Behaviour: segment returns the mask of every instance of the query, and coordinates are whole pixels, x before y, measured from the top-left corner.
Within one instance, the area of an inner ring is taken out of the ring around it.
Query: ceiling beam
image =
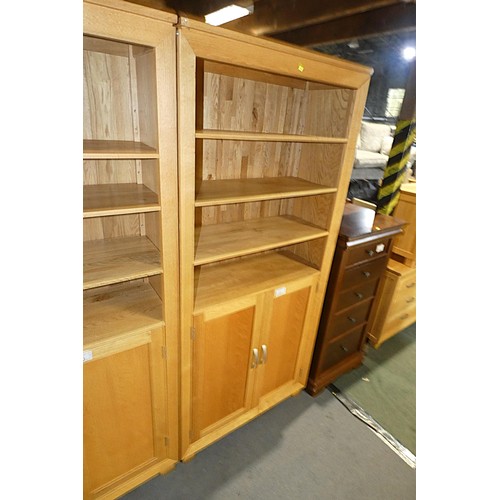
[[[386,34],[416,29],[416,8],[415,3],[400,3],[357,14],[281,33],[270,35],[274,38],[300,46],[316,46],[331,43],[335,43],[356,38],[364,38],[379,34]]]
[[[348,16],[367,12],[376,9],[409,2],[414,4],[415,0],[339,0],[335,1],[315,0],[255,0],[253,14],[225,24],[224,27],[258,36],[270,36],[277,33],[286,32]]]

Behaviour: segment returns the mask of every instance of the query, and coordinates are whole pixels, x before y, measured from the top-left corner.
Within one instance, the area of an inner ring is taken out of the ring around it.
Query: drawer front
[[[352,265],[356,263],[375,259],[383,255],[387,255],[389,245],[392,238],[389,237],[371,242],[361,245],[348,248],[348,251],[347,265]]]
[[[342,280],[341,290],[346,290],[351,287],[365,283],[371,280],[374,280],[380,277],[382,273],[385,269],[387,260],[384,258],[380,258],[371,262],[346,270],[346,271]]]
[[[371,297],[375,295],[376,290],[379,280],[375,279],[376,280],[371,280],[365,283],[362,282],[357,286],[346,291],[341,293],[336,306],[336,310],[340,311],[341,310],[356,304]]]
[[[388,312],[388,316],[392,316],[395,312],[413,308],[416,306],[416,273],[410,273],[410,274],[399,279],[395,289],[392,302]]]
[[[371,299],[363,303],[345,310],[330,317],[328,322],[325,327],[326,331],[324,337],[325,341],[333,339],[356,327],[358,325],[363,325],[367,321],[372,301]]]
[[[364,327],[360,326],[359,328],[345,336],[344,336],[337,340],[329,343],[325,346],[320,366],[320,371],[325,371],[351,355],[359,351],[361,346],[360,344],[363,336]]]
[[[392,335],[399,332],[415,322],[416,320],[416,308],[414,307],[401,311],[399,311],[387,318],[386,322],[384,326],[384,334],[387,333],[387,335]]]

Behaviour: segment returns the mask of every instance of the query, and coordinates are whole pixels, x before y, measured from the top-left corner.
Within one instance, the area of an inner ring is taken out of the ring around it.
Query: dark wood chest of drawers
[[[317,394],[336,378],[361,364],[364,354],[368,323],[381,278],[385,271],[395,236],[401,233],[405,222],[396,218],[375,213],[370,209],[347,203],[342,221],[322,312],[306,391],[313,396]]]

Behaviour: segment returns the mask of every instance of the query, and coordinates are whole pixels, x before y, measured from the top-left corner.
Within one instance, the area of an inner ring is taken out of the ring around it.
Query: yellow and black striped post
[[[399,120],[396,127],[393,144],[389,156],[388,162],[384,172],[382,183],[378,193],[377,212],[383,214],[390,215],[396,206],[399,199],[400,187],[403,181],[406,170],[406,166],[410,156],[410,150],[416,136],[416,123],[414,119],[411,120]]]

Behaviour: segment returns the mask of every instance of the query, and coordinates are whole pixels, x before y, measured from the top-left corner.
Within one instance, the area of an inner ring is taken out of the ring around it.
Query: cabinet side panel
[[[149,349],[148,344],[107,357],[84,365],[84,459],[87,478],[91,478],[90,490],[97,488],[152,459],[155,455],[152,416],[151,384],[149,362]]]
[[[137,48],[133,51],[135,56],[138,109],[134,109],[133,112],[138,115],[139,131],[140,141],[156,149],[158,146],[158,135],[155,124],[157,123],[157,106],[156,97],[157,93],[156,84],[156,70],[154,52],[152,49],[144,53],[141,48]]]

